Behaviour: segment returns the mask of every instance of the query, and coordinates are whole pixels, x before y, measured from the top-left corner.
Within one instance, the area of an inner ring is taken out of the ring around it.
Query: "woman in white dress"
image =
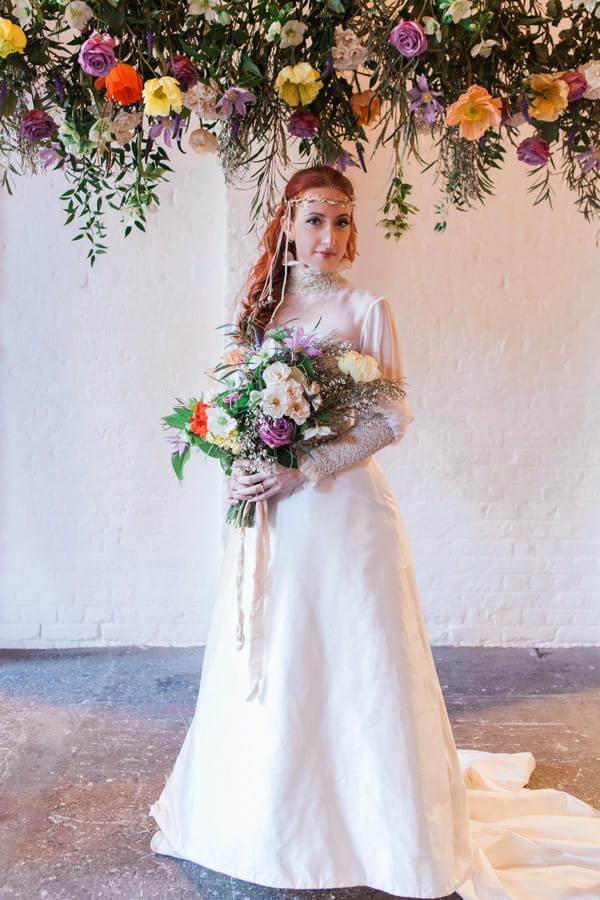
[[[153,849],[253,883],[285,889],[319,889],[365,885],[396,896],[431,899],[456,892],[466,900],[568,900],[600,897],[600,817],[593,809],[561,792],[524,789],[534,764],[530,754],[457,753],[427,639],[406,536],[390,486],[372,453],[400,439],[413,417],[405,400],[386,401],[344,435],[302,457],[299,467],[248,475],[241,461],[228,482],[229,501],[256,500],[258,525],[244,534],[232,528],[209,632],[196,713],[167,784],[151,811],[160,829],[151,840]],[[353,287],[338,271],[356,254],[352,184],[329,166],[296,172],[262,241],[263,252],[251,274],[238,322],[243,333],[290,321],[321,333],[335,331],[378,361],[385,377],[402,377],[401,357],[388,300]]]

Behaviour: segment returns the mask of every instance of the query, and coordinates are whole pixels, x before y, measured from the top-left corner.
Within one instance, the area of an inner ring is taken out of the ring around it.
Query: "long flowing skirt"
[[[373,457],[290,497],[260,505],[265,520],[244,535],[232,530],[210,629],[196,711],[185,741],[161,797],[150,809],[160,828],[152,843],[153,850],[192,861],[243,880],[278,888],[313,889],[367,885],[400,897],[435,898],[457,891],[465,900],[568,900],[600,897],[600,813],[558,791],[529,791],[525,787],[534,764],[530,754],[489,754],[456,750],[426,634],[407,538],[391,488]],[[243,647],[240,640],[239,603],[243,613]]]

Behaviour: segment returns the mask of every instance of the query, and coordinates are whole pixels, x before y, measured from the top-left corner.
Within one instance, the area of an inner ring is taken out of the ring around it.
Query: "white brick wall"
[[[179,180],[164,193],[163,208],[145,236],[132,235],[124,244],[113,231],[111,253],[90,272],[63,227],[56,180],[21,181],[16,198],[0,198],[3,264],[0,411],[4,442],[0,455],[0,645],[36,647],[125,644],[185,645],[204,641],[215,591],[221,515],[217,466],[195,458],[181,487],[172,476],[157,421],[175,398],[201,388],[204,370],[218,355],[221,337],[215,330],[253,255],[255,238],[246,236],[248,194],[230,195],[228,207],[215,161],[190,156],[178,160]],[[381,159],[367,177],[358,173],[360,256],[351,278],[392,299],[400,326],[411,402],[418,418],[400,446],[380,453],[405,518],[433,643],[551,646],[600,643],[599,495],[597,406],[600,261],[593,228],[578,217],[566,192],[559,187],[554,211],[530,208],[523,171],[515,164],[498,178],[498,194],[485,210],[452,217],[446,235],[433,234],[434,193],[415,171],[411,175],[423,214],[412,232],[396,247],[374,230],[386,166]]]

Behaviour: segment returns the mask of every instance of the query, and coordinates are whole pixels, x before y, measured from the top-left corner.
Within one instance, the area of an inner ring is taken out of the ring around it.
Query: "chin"
[[[328,257],[322,257],[316,256],[312,261],[311,259],[310,267],[320,272],[331,272],[337,269],[340,263],[340,259],[336,256]]]

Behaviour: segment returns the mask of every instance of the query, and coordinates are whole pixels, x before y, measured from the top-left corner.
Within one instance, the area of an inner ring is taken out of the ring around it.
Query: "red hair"
[[[349,179],[334,168],[324,165],[319,165],[296,172],[287,183],[282,199],[278,205],[272,219],[267,226],[259,243],[259,247],[262,251],[257,261],[250,271],[245,290],[246,295],[241,304],[238,319],[238,327],[243,337],[250,337],[252,326],[262,334],[267,326],[273,310],[281,299],[284,271],[283,267],[285,248],[285,242],[280,240],[288,201],[299,196],[309,189],[322,188],[333,188],[346,195],[350,201],[354,201],[354,189]],[[352,262],[356,255],[356,226],[352,220],[346,253],[346,257]],[[272,296],[267,303],[259,303],[263,296],[268,276],[271,271],[272,281]]]

